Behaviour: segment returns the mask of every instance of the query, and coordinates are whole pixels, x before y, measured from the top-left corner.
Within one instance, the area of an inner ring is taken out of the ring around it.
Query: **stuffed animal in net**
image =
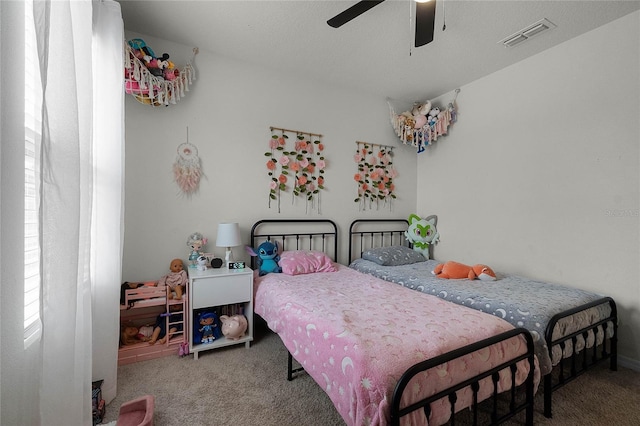
[[[432,272],[437,278],[454,279],[467,279],[472,280],[477,279],[485,281],[493,281],[497,279],[494,271],[486,265],[482,264],[478,264],[471,266],[452,261],[436,265],[436,266]]]
[[[439,241],[439,234],[436,228],[437,216],[430,216],[425,219],[421,218],[415,214],[411,214],[408,219],[409,223],[409,226],[405,234],[406,239],[413,245],[413,249],[423,255],[427,260],[430,259],[430,245],[435,244]]]
[[[159,286],[165,285],[170,287],[171,291],[169,293],[169,299],[181,300],[185,288],[187,284],[188,278],[186,271],[183,269],[184,265],[182,260],[176,258],[171,261],[169,274],[162,277],[158,282]],[[175,292],[175,297],[173,296],[173,292]]]
[[[274,273],[278,273],[282,272],[282,268],[278,264],[280,257],[278,251],[278,242],[265,241],[259,245],[257,249],[250,247],[246,247],[247,252],[252,256],[257,258],[257,263],[259,272],[259,276],[262,276],[272,272]]]

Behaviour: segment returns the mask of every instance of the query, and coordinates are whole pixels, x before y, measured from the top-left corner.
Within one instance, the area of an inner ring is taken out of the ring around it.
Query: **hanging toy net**
[[[125,92],[131,95],[142,104],[154,106],[166,106],[177,103],[185,95],[185,91],[189,91],[189,87],[196,78],[195,70],[190,61],[182,69],[178,69],[169,59],[169,55],[165,53],[158,58],[151,48],[141,39],[131,39],[125,46],[124,71],[125,83]],[[194,56],[198,53],[198,48],[193,48]]]

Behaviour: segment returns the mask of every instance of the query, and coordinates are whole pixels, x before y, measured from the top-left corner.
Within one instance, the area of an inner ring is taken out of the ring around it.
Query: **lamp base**
[[[227,267],[228,269],[229,262],[232,262],[233,260],[233,254],[231,248],[229,248],[231,247],[227,248],[225,256],[225,264]]]

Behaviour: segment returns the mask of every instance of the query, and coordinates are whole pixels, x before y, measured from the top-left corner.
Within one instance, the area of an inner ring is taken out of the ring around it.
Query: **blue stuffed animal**
[[[251,256],[257,256],[257,263],[259,272],[259,276],[262,276],[272,272],[278,273],[282,272],[282,268],[277,263],[280,259],[278,252],[278,243],[276,242],[266,241],[258,246],[257,250],[247,246],[246,249]]]

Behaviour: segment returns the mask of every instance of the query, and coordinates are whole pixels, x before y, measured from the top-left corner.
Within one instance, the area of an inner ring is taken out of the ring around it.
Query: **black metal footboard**
[[[470,386],[473,393],[472,416],[474,425],[478,424],[479,408],[478,394],[480,387],[479,381],[490,376],[493,386],[493,393],[491,397],[490,425],[494,425],[502,423],[524,410],[526,418],[526,425],[533,425],[534,383],[534,346],[533,339],[529,331],[523,328],[517,328],[466,346],[414,365],[405,372],[396,385],[391,406],[391,425],[399,425],[402,417],[416,410],[422,410],[427,420],[431,412],[430,404],[442,398],[447,398],[449,402],[451,411],[451,424],[455,424],[456,418],[456,409],[457,391]],[[401,407],[401,401],[402,395],[412,378],[418,374],[465,355],[519,335],[523,335],[527,343],[527,352],[478,375],[405,407]],[[511,372],[511,384],[508,394],[508,407],[505,413],[499,414],[497,385],[499,378],[499,373],[503,369]],[[526,359],[529,365],[529,373],[524,384],[525,396],[524,400],[519,401],[516,397],[516,377],[517,363]]]
[[[555,366],[553,371],[544,377],[544,415],[548,418],[552,418],[552,392],[568,383],[595,365],[610,359],[610,370],[617,371],[617,326],[618,322],[616,305],[613,299],[609,297],[605,297],[555,315],[548,323],[545,336],[550,356],[553,360],[553,347],[559,345],[563,355],[568,341],[572,343],[572,355],[568,358],[561,357],[559,363]],[[610,306],[611,312],[609,316],[582,329],[557,339],[553,340],[553,330],[560,320],[585,310],[605,304]],[[585,340],[585,348],[579,353],[575,350],[577,340],[580,335]],[[594,343],[592,348],[586,347],[586,342],[590,331],[594,334]],[[607,340],[607,326],[610,322],[613,327],[613,335]],[[598,333],[603,333],[602,346],[598,348]]]

